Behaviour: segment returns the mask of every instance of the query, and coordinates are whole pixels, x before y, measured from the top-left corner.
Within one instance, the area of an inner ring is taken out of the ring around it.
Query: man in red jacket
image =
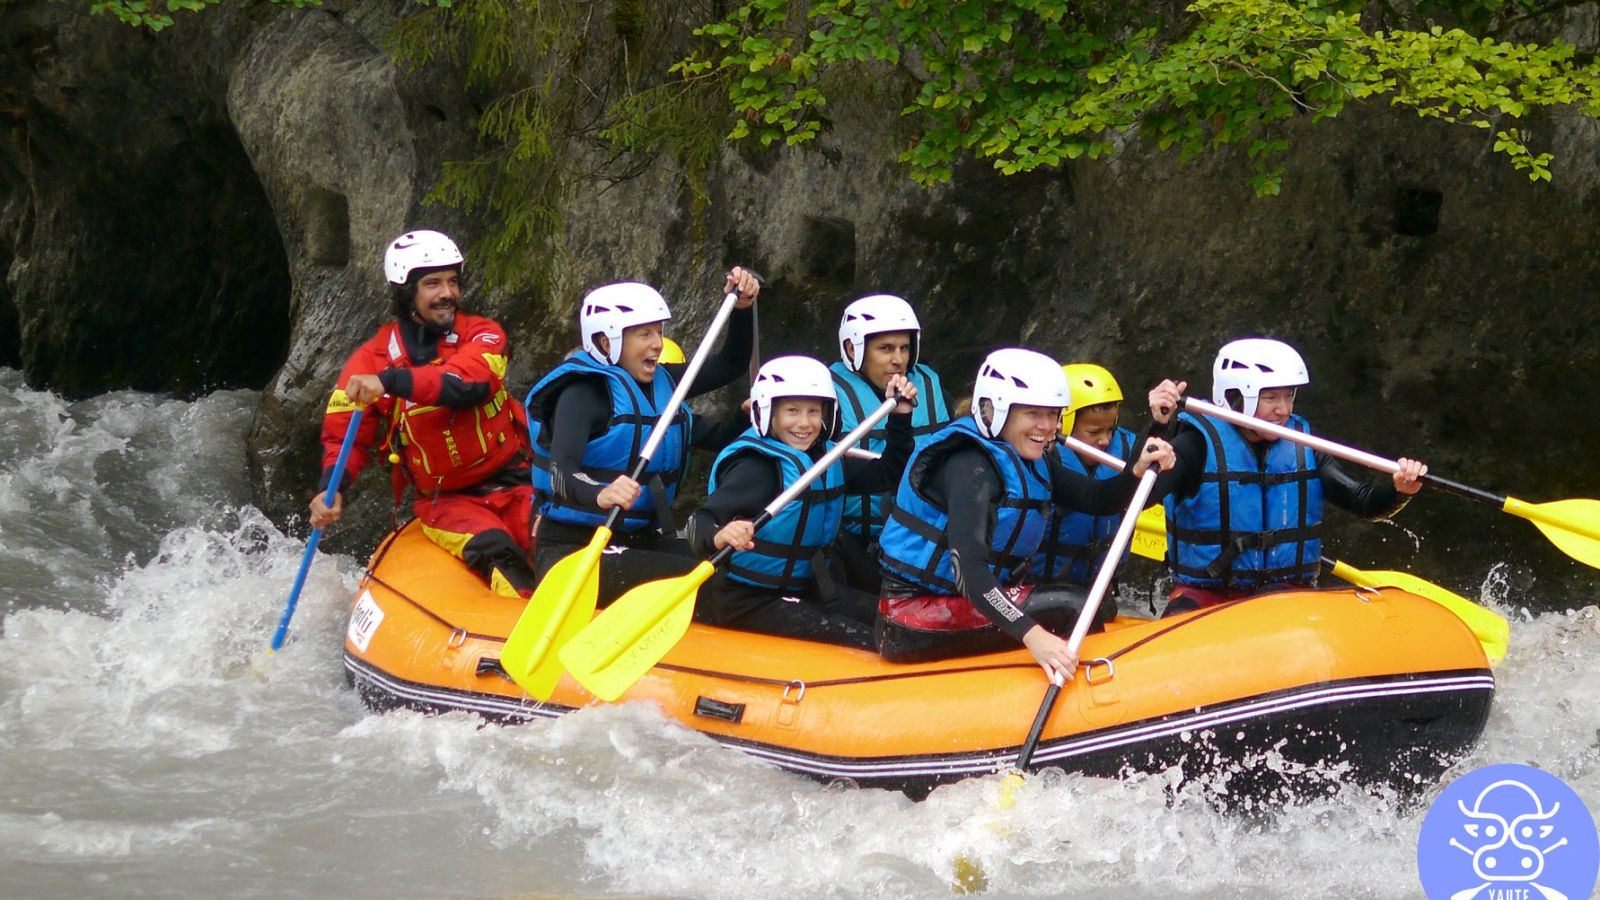
[[[311,524],[320,529],[339,519],[343,495],[337,492],[331,508],[321,500],[355,408],[367,407],[339,489],[347,487],[371,459],[383,428],[398,491],[408,479],[414,490],[414,510],[429,538],[459,558],[505,597],[529,597],[536,583],[529,557],[532,488],[526,416],[519,402],[508,395],[504,379],[510,348],[502,327],[491,319],[458,312],[463,257],[454,243],[440,232],[417,230],[399,236],[387,249],[384,266],[396,318],[350,355],[326,409],[321,438],[324,450],[322,483],[311,503]]]

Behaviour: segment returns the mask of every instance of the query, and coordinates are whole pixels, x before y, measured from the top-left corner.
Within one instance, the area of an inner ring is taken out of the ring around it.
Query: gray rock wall
[[[570,185],[554,288],[549,294],[470,291],[467,305],[503,320],[518,348],[510,376],[519,393],[576,341],[575,302],[590,285],[629,277],[657,283],[675,305],[671,333],[692,348],[716,301],[725,267],[744,261],[764,271],[762,353],[811,352],[831,361],[837,312],[854,295],[889,290],[912,298],[925,318],[925,356],[962,392],[985,351],[1012,342],[1112,368],[1128,393],[1132,423],[1144,388],[1161,376],[1186,377],[1207,396],[1211,355],[1224,340],[1246,334],[1274,334],[1300,346],[1313,372],[1298,407],[1325,435],[1390,456],[1421,456],[1448,477],[1536,500],[1600,494],[1600,481],[1583,452],[1595,429],[1584,377],[1593,368],[1600,200],[1596,123],[1569,115],[1533,122],[1534,140],[1558,154],[1554,185],[1533,185],[1492,152],[1493,132],[1453,127],[1378,106],[1353,108],[1330,123],[1293,122],[1282,197],[1257,200],[1244,182],[1252,164],[1231,148],[1184,165],[1130,138],[1113,158],[1007,179],[976,163],[936,190],[916,188],[893,163],[892,109],[844,95],[831,106],[832,126],[810,151],[727,148],[707,176],[710,203],[701,208],[676,164],[659,159],[632,181]],[[316,425],[344,356],[380,322],[385,303],[379,267],[383,245],[406,227],[440,227],[458,237],[470,256],[483,223],[422,201],[444,161],[472,153],[475,99],[448,67],[399,71],[382,48],[400,0],[363,0],[303,11],[224,5],[155,36],[77,13],[77,7],[26,0],[0,17],[0,80],[23,113],[0,114],[0,323],[16,318],[15,360],[34,382],[77,394],[125,385],[187,391],[236,382],[265,387],[250,444],[261,506],[285,522],[302,511],[317,468]],[[1395,527],[1335,527],[1336,554],[1356,564],[1408,569],[1473,593],[1496,560],[1515,560],[1514,586],[1545,598],[1588,592],[1593,572],[1569,562],[1523,522],[1428,491]],[[359,553],[388,522],[388,479],[376,472],[329,546]],[[1567,12],[1566,37],[1594,45],[1593,9]],[[571,145],[572,161],[598,165],[601,147]],[[594,28],[603,54],[605,5]],[[736,403],[732,389],[706,408]]]

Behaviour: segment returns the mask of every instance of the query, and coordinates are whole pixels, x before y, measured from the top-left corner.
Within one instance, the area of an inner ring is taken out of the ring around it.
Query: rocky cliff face
[[[1555,184],[1534,186],[1491,153],[1492,132],[1444,126],[1377,107],[1353,109],[1328,125],[1295,124],[1282,197],[1256,200],[1244,182],[1250,163],[1231,149],[1185,165],[1132,139],[1109,161],[1072,163],[1054,172],[1006,178],[973,164],[942,189],[919,190],[893,165],[884,108],[841,97],[830,128],[810,151],[727,149],[709,174],[710,205],[700,207],[674,163],[658,160],[628,182],[571,186],[554,289],[549,295],[470,292],[468,306],[503,320],[518,347],[511,378],[519,392],[575,342],[575,301],[589,285],[631,277],[659,285],[674,304],[673,334],[692,348],[715,303],[723,268],[744,261],[764,271],[762,353],[809,352],[831,360],[837,312],[853,296],[887,290],[910,297],[924,316],[926,357],[961,391],[987,349],[1019,342],[1072,361],[1101,361],[1120,377],[1134,421],[1142,389],[1161,376],[1187,377],[1203,397],[1215,348],[1240,334],[1278,335],[1303,349],[1314,377],[1297,408],[1324,434],[1389,456],[1421,456],[1448,477],[1537,499],[1600,494],[1600,479],[1582,451],[1594,432],[1584,377],[1596,355],[1600,130],[1573,116],[1532,123],[1536,139],[1558,154]],[[251,442],[260,505],[282,520],[300,513],[315,477],[319,412],[344,357],[382,317],[381,249],[396,232],[434,226],[458,236],[470,256],[480,223],[421,201],[445,160],[472,153],[473,98],[452,70],[398,71],[382,47],[403,2],[366,0],[301,11],[225,5],[152,36],[42,0],[25,0],[0,18],[0,330],[0,361],[23,367],[31,382],[78,394],[122,386],[187,391],[234,383],[265,387]],[[1392,528],[1338,527],[1333,544],[1348,561],[1416,570],[1456,588],[1475,589],[1494,560],[1517,559],[1541,584],[1589,579],[1522,522],[1430,491]],[[330,546],[358,553],[388,521],[389,492],[378,472]],[[1595,45],[1593,10],[1577,8],[1561,24],[1568,39]]]

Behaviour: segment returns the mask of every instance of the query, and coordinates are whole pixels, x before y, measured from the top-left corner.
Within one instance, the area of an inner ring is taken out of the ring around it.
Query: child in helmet
[[[694,564],[686,544],[677,535],[670,511],[692,447],[717,450],[733,438],[739,425],[709,426],[697,420],[685,403],[647,465],[643,485],[628,476],[688,365],[666,361],[662,324],[672,316],[661,293],[642,283],[624,282],[597,287],[584,297],[579,314],[583,351],[571,355],[536,384],[527,398],[533,451],[533,482],[538,513],[535,553],[540,578],[562,559],[586,546],[614,506],[625,510],[613,527],[610,545],[601,558],[598,601],[603,607],[639,583],[682,574]],[[745,373],[753,341],[751,308],[760,289],[754,274],[736,266],[728,274],[724,290],[739,293],[723,348],[705,361],[687,395],[692,398],[728,384]]]
[[[1051,515],[1047,531],[1034,558],[1031,574],[1041,583],[1091,587],[1122,518],[1121,512],[1100,516],[1058,507]],[[1137,438],[1132,431],[1118,425],[1122,391],[1110,372],[1095,364],[1071,364],[1063,367],[1071,391],[1071,404],[1061,416],[1062,433],[1126,461],[1132,457]],[[1062,442],[1054,450],[1067,470],[1100,480],[1114,477],[1118,470],[1075,452]]]
[[[1068,379],[1059,364],[1045,355],[1010,347],[990,353],[980,368],[974,389],[972,414],[953,422],[912,455],[880,539],[883,586],[878,619],[878,647],[886,659],[906,662],[997,651],[1022,642],[1048,674],[1071,679],[1077,656],[1057,633],[1069,632],[1086,600],[1082,592],[1061,587],[1037,588],[1030,582],[1029,563],[1044,537],[1052,508],[1057,505],[1100,516],[1125,510],[1145,469],[1152,464],[1171,465],[1171,449],[1163,441],[1147,438],[1135,463],[1113,478],[1102,480],[1069,471],[1054,450],[1063,410],[1073,406]],[[1095,621],[1101,624],[1116,614],[1115,602],[1104,598]]]
[[[838,333],[841,360],[829,366],[840,402],[840,428],[849,432],[877,406],[891,376],[902,375],[917,388],[922,401],[912,413],[912,436],[918,447],[951,420],[951,405],[936,371],[920,361],[920,323],[909,303],[899,296],[877,293],[853,301],[844,310]],[[842,567],[851,586],[876,594],[880,580],[877,564],[870,551],[883,527],[886,493],[852,493],[845,497],[844,521],[838,549]],[[885,446],[887,424],[870,431],[860,444],[862,449],[881,453]]]
[[[761,367],[751,388],[750,429],[722,451],[713,464],[708,498],[689,520],[688,540],[696,553],[708,556],[729,545],[736,548],[725,568],[698,596],[697,615],[704,621],[726,627],[872,649],[876,596],[831,581],[826,558],[839,533],[846,492],[881,492],[896,483],[912,450],[911,413],[919,392],[898,373],[886,381],[886,397],[897,394],[902,399],[889,416],[883,455],[875,460],[845,458],[833,464],[757,531],[751,521],[832,447],[838,404],[829,371],[818,360],[791,355],[772,359]]]
[[[1188,611],[1273,590],[1315,586],[1321,562],[1320,529],[1325,501],[1373,521],[1388,519],[1403,509],[1428,468],[1416,460],[1402,459],[1391,484],[1372,485],[1350,478],[1333,458],[1287,440],[1278,439],[1205,416],[1183,412],[1171,439],[1177,463],[1159,476],[1152,497],[1164,499],[1168,533],[1168,567],[1176,584],[1163,615]],[[1309,434],[1309,424],[1293,413],[1297,388],[1310,382],[1301,354],[1283,341],[1246,337],[1229,343],[1220,350],[1213,365],[1213,403]],[[1165,380],[1150,392],[1151,408],[1175,409],[1186,384]]]

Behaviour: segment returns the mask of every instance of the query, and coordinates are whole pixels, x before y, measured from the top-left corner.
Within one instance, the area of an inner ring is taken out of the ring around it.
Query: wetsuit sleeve
[[[729,318],[726,337],[721,349],[706,360],[686,396],[693,397],[704,394],[730,384],[748,372],[753,344],[753,314],[751,309],[734,309]],[[662,364],[662,368],[670,374],[676,383],[681,383],[688,366],[688,362]]]
[[[424,405],[438,405],[454,409],[470,408],[481,404],[504,388],[504,377],[509,356],[508,341],[502,328],[490,319],[474,319],[459,335],[458,350],[441,364],[386,370],[378,375],[387,393]]]
[[[1192,496],[1198,491],[1205,468],[1207,447],[1204,434],[1185,424],[1179,426],[1177,433],[1168,439],[1174,450],[1176,460],[1173,468],[1158,475],[1150,497],[1150,505],[1155,505],[1168,496],[1173,496],[1181,500]],[[1141,438],[1135,447],[1144,447],[1145,438]]]
[[[719,452],[739,437],[749,426],[748,420],[736,418],[721,422],[711,422],[702,417],[697,416],[693,423],[692,447],[714,453]]]
[[[611,405],[609,394],[596,378],[576,378],[562,388],[554,404],[554,412],[547,423],[550,440],[550,472],[553,489],[558,496],[569,503],[593,507],[598,505],[598,494],[603,487],[581,472],[582,461],[588,442],[606,431]]]
[[[1335,459],[1322,453],[1316,453],[1317,475],[1322,482],[1324,496],[1327,501],[1359,516],[1374,521],[1389,519],[1408,504],[1411,496],[1402,494],[1394,488],[1392,481],[1374,484],[1355,479],[1345,472]]]
[[[946,530],[954,569],[954,579],[961,593],[975,608],[1018,641],[1038,622],[1011,603],[987,564],[998,504],[1002,491],[995,472],[980,449],[960,449],[951,454],[931,476],[949,514]]]
[[[717,531],[736,519],[753,520],[784,490],[778,462],[757,452],[739,452],[724,462],[719,474],[717,488],[691,516],[688,525],[687,539],[692,549],[701,556],[709,556],[716,552],[714,541]]]
[[[1051,480],[1052,497],[1058,505],[1095,516],[1108,516],[1124,512],[1138,485],[1138,479],[1132,473],[1131,464],[1112,478],[1103,480],[1068,470],[1053,451],[1044,456]],[[1142,438],[1138,446],[1143,446]]]
[[[322,448],[322,470],[318,486],[318,493],[326,490],[355,409],[345,393],[345,386],[352,376],[360,374],[377,374],[389,365],[383,349],[374,339],[365,344],[349,357],[339,376],[325,411],[320,437]],[[344,491],[370,462],[384,423],[388,420],[393,400],[381,399],[364,413],[356,441],[353,445],[338,490]]]
[[[845,487],[849,492],[875,494],[889,492],[897,488],[914,448],[913,428],[910,414],[891,414],[887,418],[885,449],[877,460],[869,460],[844,457]]]

